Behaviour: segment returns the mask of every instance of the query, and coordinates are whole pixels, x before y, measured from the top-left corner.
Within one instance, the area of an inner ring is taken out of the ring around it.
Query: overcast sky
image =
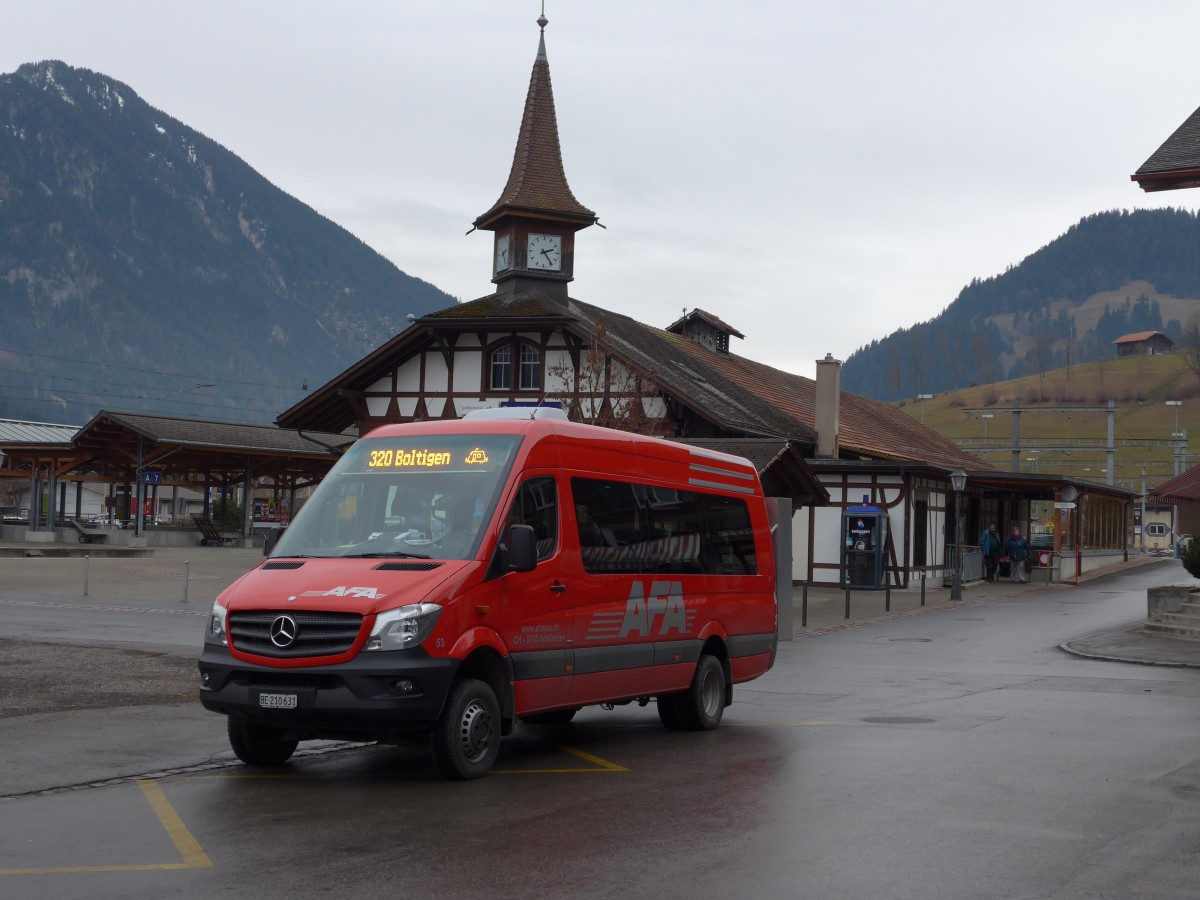
[[[546,37],[566,172],[574,194],[607,228],[588,228],[577,237],[575,297],[663,327],[694,306],[707,310],[747,335],[732,351],[809,377],[826,352],[842,359],[872,339],[937,315],[972,278],[998,275],[1088,215],[1110,209],[1200,205],[1200,191],[1145,194],[1128,178],[1200,103],[1196,47],[1200,10],[1197,0],[860,0],[851,4],[795,0],[546,0]],[[57,59],[122,80],[153,105],[224,145],[277,185],[357,235],[404,270],[466,300],[490,293],[491,234],[465,232],[497,198],[508,174],[538,37],[539,0],[296,0],[178,3],[171,0],[59,0],[6,5],[0,30],[0,72],[43,59]]]

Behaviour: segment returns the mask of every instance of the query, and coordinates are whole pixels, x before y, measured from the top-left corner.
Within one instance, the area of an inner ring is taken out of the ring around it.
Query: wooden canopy
[[[54,440],[0,443],[4,457],[0,477],[29,479],[41,472],[57,480],[128,483],[140,481],[139,473],[156,472],[157,484],[194,486],[198,483],[235,484],[249,477],[281,487],[301,487],[318,482],[356,436],[282,429],[272,425],[257,425],[122,412],[102,411],[65,441],[65,434],[46,435]]]

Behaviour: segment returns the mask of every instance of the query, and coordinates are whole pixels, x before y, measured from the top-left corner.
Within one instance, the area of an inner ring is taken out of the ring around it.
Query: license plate
[[[271,709],[295,709],[298,705],[298,695],[294,694],[266,693],[259,693],[259,704],[260,708]]]

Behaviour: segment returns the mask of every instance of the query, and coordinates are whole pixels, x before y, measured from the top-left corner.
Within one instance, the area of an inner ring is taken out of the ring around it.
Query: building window
[[[519,390],[540,390],[542,377],[541,360],[540,351],[531,344],[524,343],[520,344],[520,379]]]
[[[512,354],[510,346],[503,346],[493,351],[491,355],[491,389],[496,390],[507,390],[511,388],[512,380]]]
[[[522,391],[540,391],[542,386],[542,356],[539,348],[532,344],[522,342],[517,344],[517,381],[514,389]],[[495,390],[514,390],[513,367],[514,345],[505,343],[493,350],[490,356],[490,389]]]

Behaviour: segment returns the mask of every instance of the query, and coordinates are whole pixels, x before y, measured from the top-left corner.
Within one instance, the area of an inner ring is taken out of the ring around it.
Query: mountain
[[[1131,332],[1158,330],[1178,341],[1189,318],[1200,311],[1200,219],[1195,212],[1179,209],[1104,212],[1084,218],[1064,234],[997,277],[972,281],[939,316],[869,343],[852,353],[843,366],[842,382],[844,389],[885,401],[1010,379],[1115,355],[1111,342]]]
[[[131,88],[102,74],[52,61],[23,65],[15,74],[0,75],[0,417],[81,423],[103,407],[267,421],[302,397],[305,385],[316,388],[404,328],[408,314],[418,316],[454,304],[454,298],[401,270],[345,230],[274,186],[227,149],[143,101]]]

